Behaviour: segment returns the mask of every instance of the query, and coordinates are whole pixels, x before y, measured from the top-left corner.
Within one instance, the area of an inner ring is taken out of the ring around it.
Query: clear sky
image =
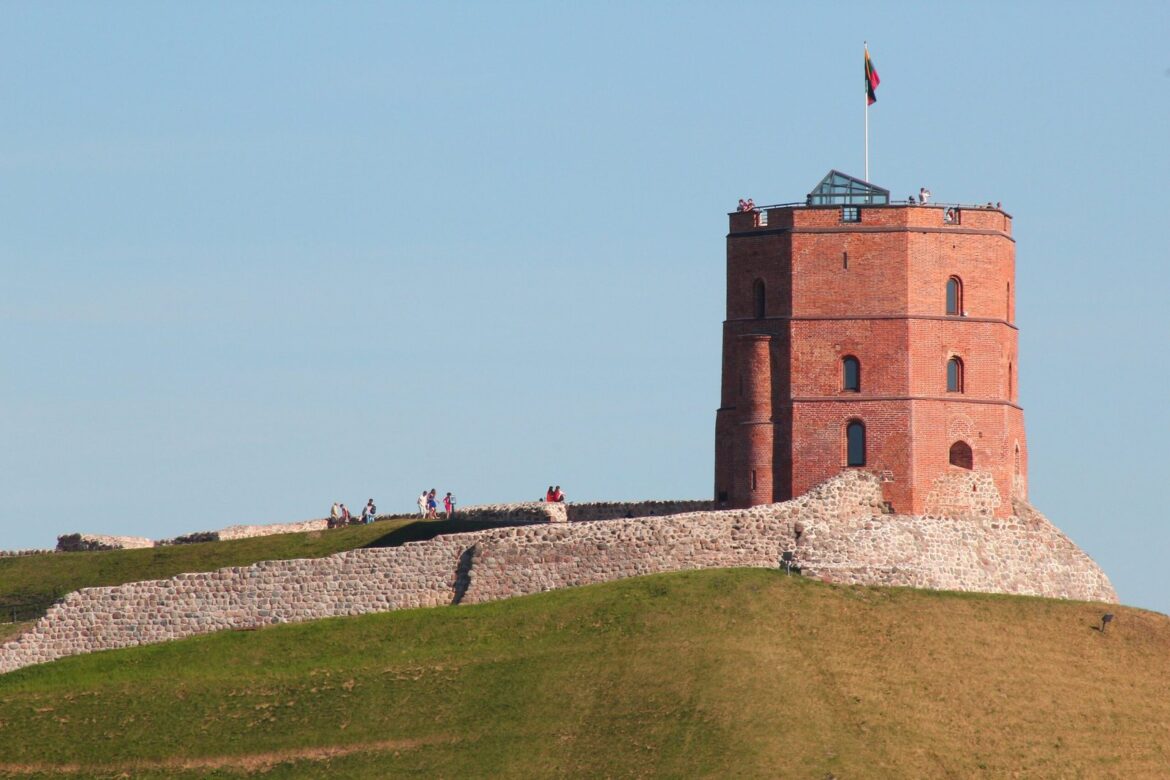
[[[870,115],[871,180],[901,198],[927,185],[938,201],[1001,202],[1016,220],[1020,398],[1027,412],[1031,500],[1105,568],[1125,602],[1170,613],[1170,538],[1165,501],[1170,437],[1167,188],[1170,183],[1170,3],[868,3],[511,3],[273,4],[6,3],[0,35],[0,548],[45,547],[70,530],[162,537],[231,525],[323,517],[332,501],[408,511],[420,489],[454,490],[462,503],[533,499],[558,482],[572,500],[707,497],[712,493],[714,416],[718,403],[726,215],[742,196],[766,203],[800,200],[830,168],[863,175],[863,39],[883,80]]]

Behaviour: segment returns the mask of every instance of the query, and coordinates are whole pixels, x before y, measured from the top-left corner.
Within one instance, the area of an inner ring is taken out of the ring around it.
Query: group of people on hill
[[[366,524],[373,523],[376,517],[376,507],[371,497],[363,509],[359,519],[355,520],[344,503],[338,502],[333,503],[328,520],[328,528],[342,527],[352,524],[359,523]]]
[[[559,485],[554,487],[549,485],[545,498],[545,502],[550,503],[561,503],[565,502],[566,498]]]
[[[420,495],[417,502],[422,519],[438,519],[438,506],[436,496],[436,490],[433,488],[428,491],[424,490]],[[453,493],[448,491],[443,499],[443,504],[445,512],[445,519],[449,519],[455,510],[456,504],[456,499]]]

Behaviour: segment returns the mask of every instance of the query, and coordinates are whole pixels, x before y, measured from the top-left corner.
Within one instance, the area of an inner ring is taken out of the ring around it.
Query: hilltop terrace
[[[741,201],[740,208],[729,214],[730,232],[734,234],[770,230],[834,228],[863,231],[870,229],[932,229],[961,228],[1011,234],[1011,216],[998,204],[968,204],[937,202],[912,196],[903,201],[891,200],[889,191],[834,170],[829,173],[814,190],[807,195],[805,201],[759,206],[749,201]]]

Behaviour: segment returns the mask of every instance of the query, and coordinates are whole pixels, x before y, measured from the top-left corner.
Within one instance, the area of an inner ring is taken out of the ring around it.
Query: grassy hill
[[[72,658],[0,677],[0,773],[17,776],[148,777],[593,777],[1165,777],[1170,763],[1170,618],[1124,607],[1104,635],[1097,628],[1104,606],[1029,598],[831,586],[767,570],[724,570],[660,575],[482,605],[409,611],[207,636],[181,642]]]

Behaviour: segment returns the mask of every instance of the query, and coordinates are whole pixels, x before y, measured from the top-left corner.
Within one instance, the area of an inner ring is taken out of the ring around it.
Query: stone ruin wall
[[[316,519],[305,521],[281,524],[253,525],[236,525],[225,528],[213,533],[218,541],[252,538],[278,534],[328,530],[328,519]]]
[[[836,582],[1012,593],[1113,602],[1117,597],[1102,571],[1037,511],[1019,502],[1016,516],[1004,519],[976,516],[954,518],[881,515],[882,489],[878,477],[850,470],[792,501],[747,509],[574,523],[543,523],[446,536],[393,548],[361,549],[319,559],[272,561],[167,579],[76,591],[54,606],[28,633],[0,647],[0,673],[78,653],[167,641],[203,633],[406,608],[481,602],[659,572],[718,567],[779,567],[786,551],[804,574]]]
[[[454,513],[453,518],[498,523],[502,525],[520,525],[538,523],[584,522],[602,520],[667,516],[715,509],[712,501],[699,500],[617,502],[549,503],[544,501],[501,504],[475,505],[460,509]]]
[[[557,522],[571,522],[670,515],[712,509],[711,501],[644,501],[634,502],[556,503],[534,502],[474,505],[458,509],[453,518],[510,525]],[[243,539],[282,534],[327,530],[328,519],[314,519],[290,523],[235,525],[215,531],[196,532],[167,540],[157,541],[142,537],[84,534],[67,534],[59,537],[56,552],[68,552],[148,548],[163,545]],[[55,550],[31,550],[25,551],[0,552],[0,556],[7,556],[51,552]]]

